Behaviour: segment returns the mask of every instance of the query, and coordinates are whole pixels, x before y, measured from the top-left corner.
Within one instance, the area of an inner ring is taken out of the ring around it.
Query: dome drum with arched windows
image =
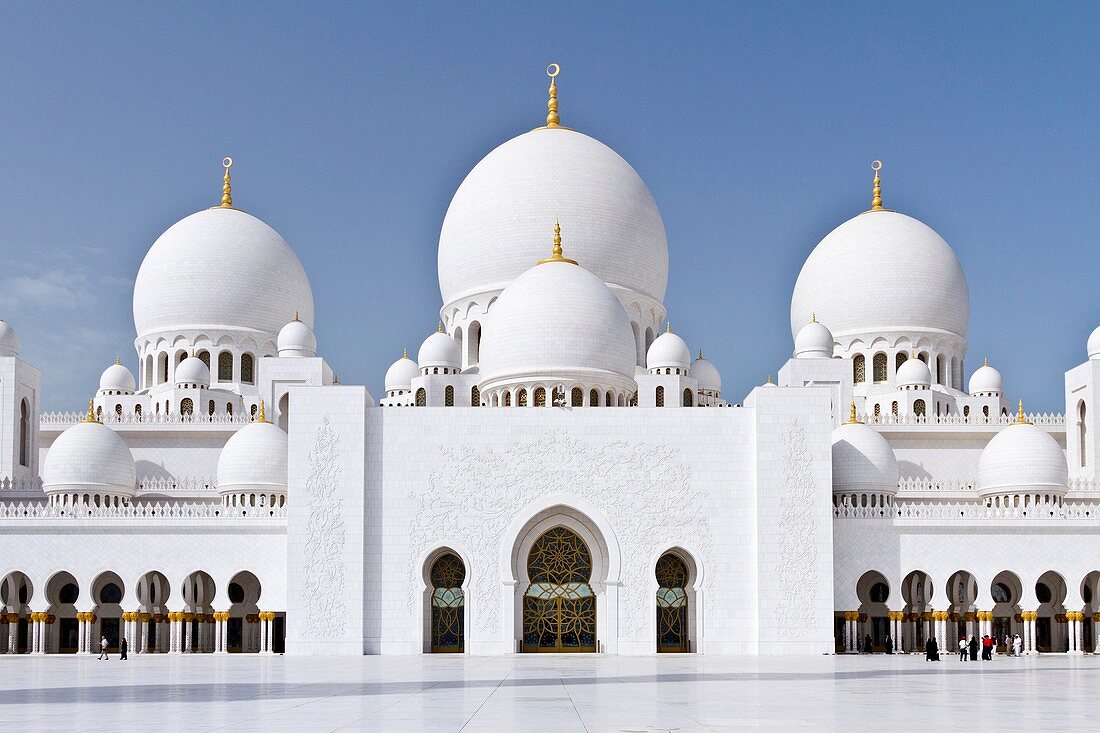
[[[984,497],[997,494],[1016,495],[1026,494],[1064,496],[1068,489],[1068,466],[1064,450],[1050,434],[1024,418],[1022,400],[1018,407],[1016,422],[1006,427],[990,440],[982,452],[978,466],[978,494]]]
[[[646,360],[646,367],[651,374],[660,372],[664,369],[666,374],[688,375],[691,360],[690,349],[681,337],[671,331],[670,324],[666,332],[657,337],[647,351]]]
[[[461,371],[461,346],[456,340],[444,332],[441,323],[437,332],[430,335],[422,344],[418,353],[417,364],[422,375],[457,373]]]
[[[136,389],[136,383],[133,373],[126,367],[120,364],[120,360],[116,358],[116,362],[108,367],[100,376],[98,395],[132,395]]]
[[[408,357],[406,350],[402,357],[393,363],[387,370],[384,381],[386,396],[393,397],[411,391],[411,381],[420,375],[420,370],[418,364]]]
[[[66,506],[94,504],[98,506],[117,505],[128,502],[134,496],[136,484],[136,469],[133,455],[123,439],[115,432],[96,420],[90,402],[88,415],[83,421],[67,429],[54,441],[47,454],[42,469],[43,489],[52,503]]]
[[[266,406],[261,402],[259,413],[255,420],[239,430],[227,441],[220,454],[217,466],[217,485],[224,504],[231,507],[259,508],[285,505],[288,481],[288,436],[281,428],[266,419]]]
[[[195,356],[189,356],[176,367],[175,374],[175,383],[177,388],[205,389],[210,387],[210,370],[204,361]]]
[[[285,358],[290,357],[315,357],[317,353],[317,340],[312,328],[299,318],[300,313],[296,311],[294,320],[283,326],[277,337],[277,348],[279,357]]]
[[[873,428],[859,421],[856,417],[854,403],[852,403],[849,420],[835,429],[832,434],[832,481],[834,494],[864,494],[893,495],[897,493],[899,474],[898,464],[892,448],[887,440]]]

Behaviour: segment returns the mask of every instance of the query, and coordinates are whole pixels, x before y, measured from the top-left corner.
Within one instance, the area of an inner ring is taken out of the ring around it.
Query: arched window
[[[989,407],[987,406],[983,406],[982,410],[983,414],[984,417],[988,418],[989,416]]]
[[[215,415],[215,403],[212,399],[208,403],[208,415]]]
[[[991,587],[992,596],[994,603],[1008,603],[1011,601],[1012,595],[1011,591],[1005,583],[996,583]]]
[[[523,407],[527,407],[527,393],[526,389],[520,389],[517,394],[517,406]]]
[[[590,551],[582,539],[569,529],[559,526],[546,531],[532,546],[527,559],[528,586],[523,598],[523,652],[596,652],[596,598],[589,583],[593,567]]]
[[[415,399],[415,403],[417,407],[422,407],[426,406],[426,392],[425,388],[418,388],[416,394]]]
[[[453,386],[449,385],[445,388],[445,406],[450,407],[454,407],[454,390]]]
[[[963,411],[963,416],[968,419],[970,412],[970,406],[964,406]]]
[[[250,408],[250,416],[251,418],[255,418],[257,414],[258,410],[258,406],[256,404],[252,404]]]
[[[197,353],[197,358],[199,358],[207,367],[209,370],[210,364],[210,353],[206,350],[202,350]]]
[[[693,407],[693,399],[691,389],[685,388],[683,392],[683,403],[682,403],[684,407]]]
[[[866,380],[865,355],[861,354],[857,354],[853,359],[853,370],[854,374],[853,378],[855,383],[864,383]]]
[[[546,407],[546,390],[542,387],[537,387],[534,391],[534,407]]]
[[[874,355],[873,360],[873,381],[877,383],[887,381],[887,355],[881,352]]]
[[[891,406],[891,411],[893,416],[898,416],[899,412],[899,406],[898,402],[894,401]]]
[[[1087,462],[1086,425],[1086,407],[1084,401],[1080,400],[1078,407],[1079,452],[1079,463],[1080,467],[1085,467]]]
[[[116,417],[120,422],[122,417],[123,409],[121,404],[116,404],[115,409]]]
[[[914,414],[919,417],[922,417],[926,415],[926,402],[922,399],[917,399],[914,403]]]
[[[97,420],[102,421],[102,406],[100,406],[96,408],[96,416]]]
[[[432,586],[431,609],[431,652],[436,653],[460,653],[464,651],[464,593],[461,587],[465,579],[465,568],[460,558],[449,552],[440,556],[433,564],[430,571],[430,578]]]
[[[875,404],[874,406],[873,413],[875,417],[879,417],[881,413],[881,405],[879,404]]]
[[[598,391],[593,388],[590,392],[589,398],[590,406],[599,406],[600,402],[600,396]]]
[[[551,395],[551,406],[564,406],[564,388],[559,385],[559,386],[553,388]]]
[[[480,392],[478,387],[474,386],[471,390],[471,405],[474,407],[480,407]]]
[[[503,406],[510,407],[512,402],[511,393],[507,391],[503,395]]]
[[[887,601],[889,594],[889,588],[886,583],[881,582],[875,582],[872,586],[869,593],[870,601],[874,603],[884,603]]]
[[[606,396],[604,404],[609,407],[615,406],[614,396],[612,392],[608,391],[606,394]]]
[[[936,382],[940,384],[945,384],[945,358],[941,355],[936,356]]]
[[[927,365],[929,360],[929,357],[927,352],[921,352],[917,357]]]
[[[229,382],[233,380],[233,357],[230,351],[222,351],[218,357],[218,381]]]
[[[252,354],[246,353],[241,356],[241,380],[243,383],[252,384],[254,381],[254,358]]]
[[[895,357],[895,371],[901,367],[908,359],[908,354],[904,351],[898,351]]]
[[[181,415],[185,415],[190,416],[193,414],[193,400],[190,398],[185,398],[181,400],[180,407],[180,411]]]
[[[158,384],[168,383],[168,357],[167,353],[162,353],[158,356],[159,366],[159,379]]]
[[[579,387],[573,387],[571,391],[571,407],[579,407],[583,406],[583,390]]]
[[[227,403],[226,406],[226,414],[230,416],[233,414],[233,407],[232,403]]]
[[[139,405],[136,405],[134,410],[136,418],[140,421],[142,413],[142,407],[139,403]]]
[[[663,386],[659,386],[656,388],[655,403],[657,407],[665,407],[665,395]]]
[[[20,407],[19,436],[19,465],[24,466],[29,466],[29,407],[27,399],[22,399]]]
[[[659,586],[656,597],[657,629],[657,653],[681,653],[690,651],[689,645],[687,612],[688,608],[688,599],[686,591],[688,576],[688,570],[682,559],[673,553],[666,553],[658,560],[655,571],[657,581]]]

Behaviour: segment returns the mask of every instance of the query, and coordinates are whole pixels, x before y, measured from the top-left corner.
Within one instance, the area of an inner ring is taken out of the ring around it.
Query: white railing
[[[117,414],[113,412],[105,412],[100,419],[105,424],[177,425],[186,424],[201,424],[212,425],[221,424],[242,425],[251,422],[252,418],[247,413],[239,414],[217,413],[213,415],[201,414],[187,415],[176,412],[168,413],[145,413],[141,414],[129,413]],[[40,417],[40,426],[45,427],[61,427],[73,425],[81,421],[87,416],[87,412],[43,412]]]
[[[208,477],[151,477],[139,480],[137,487],[138,497],[143,493],[208,493],[218,491],[215,481]]]
[[[982,519],[1057,520],[1064,519],[1089,520],[1100,520],[1100,502],[1064,502],[1060,505],[1056,504],[1021,507],[987,506],[985,502],[978,501],[932,502],[907,502],[898,502],[892,507],[834,506],[833,513],[836,519],[880,519],[884,520],[905,519],[961,520]]]
[[[921,416],[884,414],[878,415],[863,415],[858,418],[866,424],[877,425],[897,425],[901,426],[918,425],[935,425],[1006,426],[1016,422],[1016,413],[1005,416],[1000,415],[988,417],[978,415],[965,416],[958,414]],[[1056,413],[1033,413],[1025,416],[1032,424],[1044,426],[1065,426],[1065,415]]]
[[[220,504],[198,503],[140,503],[116,507],[99,507],[92,505],[60,506],[47,504],[43,502],[22,502],[0,501],[0,519],[75,519],[98,518],[155,519],[261,519],[286,518],[286,507],[253,508],[227,507]]]
[[[40,478],[27,478],[5,477],[0,479],[0,492],[42,493],[42,484]]]
[[[907,477],[899,480],[898,489],[899,495],[904,494],[921,495],[930,494],[963,493],[972,494],[977,498],[975,480],[971,479],[934,479],[919,477]]]

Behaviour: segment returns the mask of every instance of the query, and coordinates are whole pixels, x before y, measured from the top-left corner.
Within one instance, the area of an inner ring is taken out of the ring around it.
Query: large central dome
[[[666,233],[657,206],[641,178],[625,160],[607,146],[586,135],[562,128],[541,129],[522,134],[493,150],[467,176],[452,199],[442,227],[438,253],[438,276],[444,305],[482,294],[501,290],[545,254],[545,235],[558,219],[570,229],[570,254],[605,283],[663,302],[667,280],[668,256]]]

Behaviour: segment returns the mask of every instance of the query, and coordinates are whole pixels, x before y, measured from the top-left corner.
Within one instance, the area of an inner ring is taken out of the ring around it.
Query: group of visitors
[[[101,653],[98,659],[101,660],[105,660],[109,659],[108,650],[109,643],[105,635],[102,635],[100,641]],[[128,644],[124,636],[120,641],[119,652],[120,650],[120,660],[127,660]]]
[[[983,661],[991,661],[998,645],[997,638],[984,634],[980,640],[975,635],[971,635],[968,640],[964,635],[959,638],[959,661],[977,661],[979,652]],[[1006,635],[1002,641],[1010,656],[1022,656],[1023,639],[1018,635]],[[930,637],[925,643],[926,661],[940,661],[938,643],[934,637]]]

